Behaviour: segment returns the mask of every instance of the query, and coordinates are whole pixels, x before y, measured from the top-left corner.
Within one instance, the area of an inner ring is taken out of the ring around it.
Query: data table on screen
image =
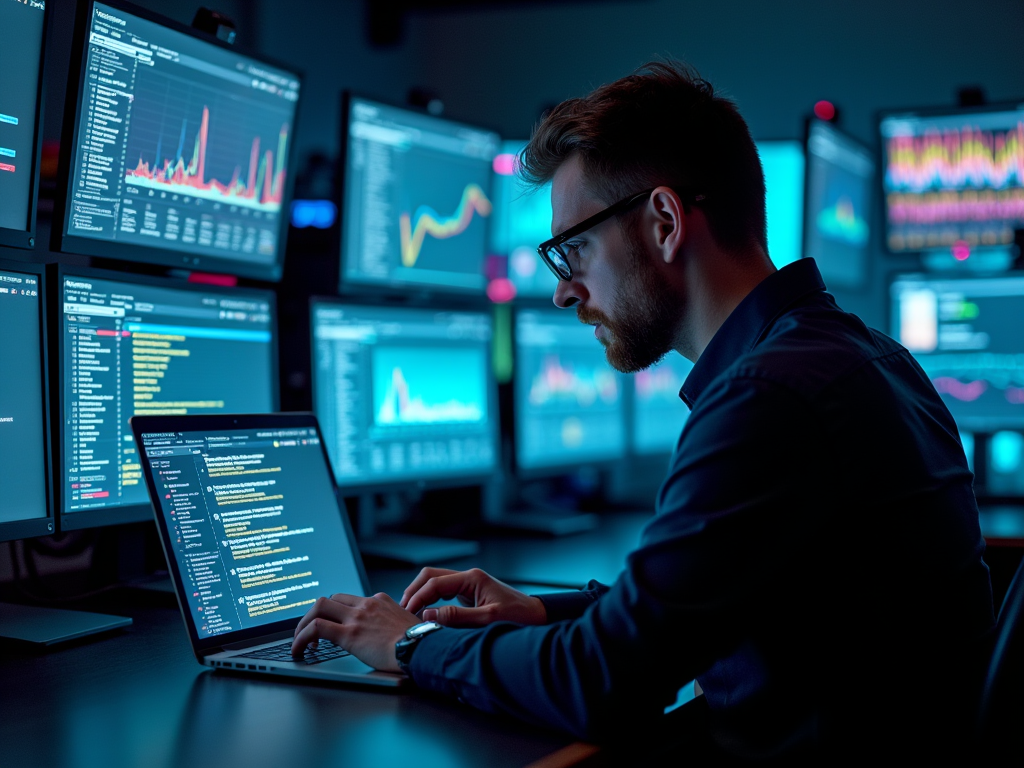
[[[78,514],[93,509],[147,504],[148,498],[128,420],[133,415],[256,413],[271,412],[276,404],[276,363],[272,298],[265,292],[230,293],[188,290],[69,274],[62,281],[64,456],[64,513]]]

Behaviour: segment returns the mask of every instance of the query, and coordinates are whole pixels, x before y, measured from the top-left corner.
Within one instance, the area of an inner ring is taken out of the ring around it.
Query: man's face
[[[576,306],[579,321],[595,326],[595,336],[604,345],[609,363],[621,372],[632,373],[654,364],[671,349],[680,312],[678,301],[658,267],[659,258],[645,238],[644,203],[636,211],[606,221],[569,241],[578,256],[571,257],[572,281],[560,281],[552,300],[561,308]],[[578,158],[572,157],[556,172],[552,185],[553,234],[557,234],[608,206],[588,188]],[[634,226],[624,226],[626,217]]]

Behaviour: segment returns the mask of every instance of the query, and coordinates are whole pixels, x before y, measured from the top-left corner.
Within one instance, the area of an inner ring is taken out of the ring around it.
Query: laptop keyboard
[[[295,663],[316,664],[351,655],[348,651],[328,641],[320,639],[317,649],[312,649],[307,646],[301,659],[294,657],[291,652],[291,640],[232,657],[234,660],[243,658]]]

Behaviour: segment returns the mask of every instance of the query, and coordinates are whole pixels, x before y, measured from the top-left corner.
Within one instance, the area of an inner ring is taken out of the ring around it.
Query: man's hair
[[[653,186],[671,186],[686,200],[685,194],[706,194],[707,200],[701,204],[712,236],[721,247],[735,251],[758,245],[767,253],[764,177],[759,157],[747,125],[731,100],[715,95],[713,86],[683,62],[650,62],[628,76],[598,88],[585,97],[569,99],[556,106],[538,126],[519,159],[520,175],[526,183],[537,186],[550,182],[558,168],[573,155],[579,155],[586,180],[600,198],[610,204]]]

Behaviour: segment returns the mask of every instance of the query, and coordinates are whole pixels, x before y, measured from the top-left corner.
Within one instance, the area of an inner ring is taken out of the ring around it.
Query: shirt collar
[[[777,317],[798,300],[810,293],[826,290],[813,258],[805,258],[789,264],[766,278],[751,291],[734,310],[716,333],[695,364],[680,390],[679,397],[691,408],[700,395],[713,380],[722,373],[739,357],[754,348]]]

